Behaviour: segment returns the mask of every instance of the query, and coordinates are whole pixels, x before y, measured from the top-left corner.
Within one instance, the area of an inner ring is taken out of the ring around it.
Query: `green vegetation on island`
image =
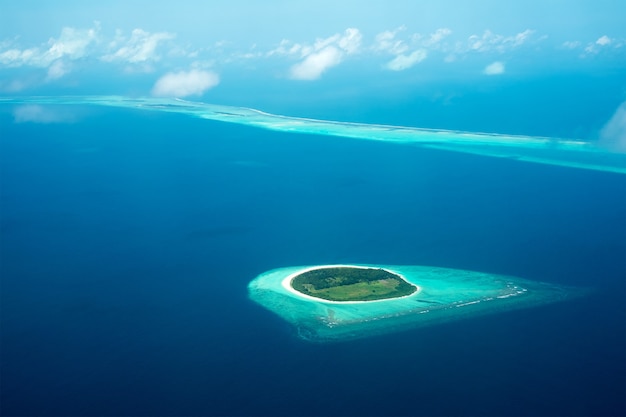
[[[291,282],[292,288],[304,294],[331,301],[369,301],[396,298],[409,295],[416,291],[417,287],[407,282],[398,275],[380,268],[333,267],[310,270],[296,276]]]

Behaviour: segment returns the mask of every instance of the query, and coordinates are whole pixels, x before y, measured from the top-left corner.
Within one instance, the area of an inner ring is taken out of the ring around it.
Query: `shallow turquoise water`
[[[412,295],[396,299],[357,303],[336,303],[307,299],[285,289],[283,281],[292,274],[311,267],[294,267],[277,269],[262,274],[248,285],[250,298],[294,325],[300,337],[306,340],[318,342],[336,341],[374,336],[386,333],[438,324],[461,319],[467,319],[486,314],[500,313],[509,310],[532,307],[579,296],[583,293],[582,289],[576,289],[491,274],[454,269],[420,266],[373,265],[359,265],[368,267],[381,268],[402,275],[407,281],[421,287],[420,291]]]
[[[140,98],[128,98],[116,96],[87,96],[83,97],[53,97],[7,98],[0,99],[4,104],[91,105],[98,105],[129,108],[137,108],[155,111],[180,113],[202,118],[263,128],[277,131],[323,135],[415,145],[431,148],[528,161],[532,162],[620,173],[626,173],[626,153],[611,151],[590,142],[557,138],[506,135],[425,129],[418,128],[309,119],[270,114],[254,109],[217,105],[170,99]]]

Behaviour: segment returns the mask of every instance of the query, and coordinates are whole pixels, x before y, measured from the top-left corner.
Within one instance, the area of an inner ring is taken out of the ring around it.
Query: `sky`
[[[619,80],[604,86],[611,101],[602,105],[615,110],[626,97],[626,83],[620,83],[626,73],[626,2],[618,0],[542,0],[514,1],[482,0],[469,2],[457,0],[419,1],[324,1],[277,0],[266,2],[248,0],[157,2],[142,0],[112,0],[105,2],[24,0],[17,2],[4,2],[0,8],[0,95],[71,94],[110,94],[175,97],[272,108],[272,101],[287,103],[292,95],[340,103],[342,96],[374,91],[370,97],[404,89],[445,101],[458,94],[458,85],[473,86],[474,90],[499,83],[559,75],[582,74]],[[432,85],[456,87],[434,89]]]

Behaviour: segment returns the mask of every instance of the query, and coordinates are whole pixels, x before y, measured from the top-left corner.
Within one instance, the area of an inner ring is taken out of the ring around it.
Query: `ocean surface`
[[[61,109],[73,115],[71,123],[15,123],[10,105],[0,106],[1,413],[6,416],[257,415],[570,416],[624,415],[626,411],[626,175],[330,136],[279,132],[168,113],[86,106]],[[248,299],[247,284],[264,271],[289,266],[342,263],[425,265],[473,270],[590,289],[587,296],[549,305],[352,341],[317,345],[298,339],[292,326]]]

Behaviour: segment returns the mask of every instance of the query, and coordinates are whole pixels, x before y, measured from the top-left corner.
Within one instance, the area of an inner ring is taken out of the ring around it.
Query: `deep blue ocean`
[[[8,416],[272,415],[557,416],[625,415],[626,411],[626,175],[614,174],[335,137],[282,133],[164,113],[86,107],[75,109],[80,119],[70,124],[15,124],[9,111],[0,112],[1,412]],[[427,265],[474,270],[591,289],[587,296],[545,306],[475,318],[383,336],[329,344],[315,344],[300,340],[286,322],[248,299],[247,283],[266,270],[290,266],[347,263]]]

